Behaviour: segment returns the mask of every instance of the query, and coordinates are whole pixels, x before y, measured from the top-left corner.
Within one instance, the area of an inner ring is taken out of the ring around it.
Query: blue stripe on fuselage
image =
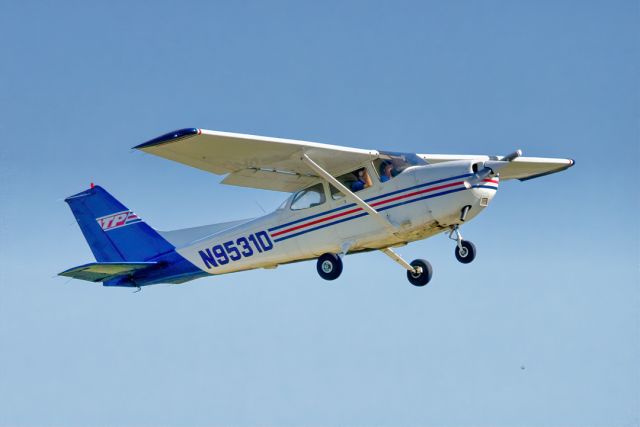
[[[438,180],[394,191],[370,198],[364,200],[366,203],[404,192],[437,184],[470,176],[474,174],[469,173],[448,178]],[[276,226],[268,229],[269,232],[276,231],[285,227],[309,220],[315,218],[332,213],[347,209],[356,206],[355,202],[346,205],[313,215]]]
[[[268,229],[269,232],[273,232],[285,227],[302,222],[328,214],[332,213],[352,207],[356,206],[355,202],[350,204],[346,205],[327,211],[316,214],[300,219],[296,220]]]
[[[366,216],[368,212],[364,212],[350,217],[344,218],[308,229],[280,238],[275,238],[273,242],[278,242],[286,240],[290,238],[299,236],[306,233],[318,230],[323,228],[359,218]],[[424,196],[406,201],[401,202],[378,209],[378,212],[390,209],[415,202],[445,195],[466,190],[466,188],[457,188],[459,189],[449,190]]]

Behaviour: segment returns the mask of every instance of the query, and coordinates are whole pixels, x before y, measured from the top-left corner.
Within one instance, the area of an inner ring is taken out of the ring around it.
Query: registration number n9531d
[[[221,266],[245,258],[253,256],[255,254],[270,251],[274,246],[268,234],[264,231],[260,231],[250,235],[237,238],[199,251],[199,254],[208,269]]]

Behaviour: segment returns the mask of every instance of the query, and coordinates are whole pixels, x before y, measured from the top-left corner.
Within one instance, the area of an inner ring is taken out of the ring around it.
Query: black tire
[[[338,278],[341,274],[343,269],[343,264],[341,259],[338,255],[330,253],[326,253],[318,258],[317,265],[317,272],[323,279],[328,280],[334,280]]]
[[[407,270],[407,277],[410,283],[415,286],[424,286],[429,283],[432,277],[433,271],[431,264],[427,261],[422,259],[416,259],[409,264],[413,267],[420,267],[422,270],[422,272],[417,274]]]
[[[461,244],[462,246],[462,252],[456,244],[455,251],[455,256],[457,260],[461,263],[466,264],[471,263],[475,259],[476,255],[476,249],[474,244],[470,241],[462,240]]]

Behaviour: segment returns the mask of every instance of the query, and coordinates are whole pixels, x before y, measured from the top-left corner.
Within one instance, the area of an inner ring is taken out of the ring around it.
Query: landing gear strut
[[[476,255],[476,249],[473,243],[469,241],[463,240],[462,236],[459,230],[459,226],[455,224],[452,228],[449,234],[449,238],[456,241],[457,243],[455,250],[455,256],[458,261],[464,264],[471,263],[475,259]]]
[[[430,263],[426,260],[418,259],[414,260],[410,264],[397,254],[390,248],[380,250],[407,270],[407,278],[412,285],[417,286],[424,286],[429,283],[433,274],[433,270]]]

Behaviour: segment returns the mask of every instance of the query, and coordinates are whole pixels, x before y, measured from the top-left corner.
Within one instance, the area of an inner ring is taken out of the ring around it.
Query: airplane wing
[[[310,185],[318,178],[314,173],[301,159],[302,155],[306,154],[334,176],[357,168],[363,163],[377,158],[379,154],[376,150],[367,150],[302,141],[214,131],[192,128],[186,128],[169,133],[132,148],[220,175],[227,175],[221,183],[232,185],[288,192],[296,191]]]
[[[382,154],[375,150],[368,150],[296,140],[215,131],[193,128],[186,128],[171,132],[134,147],[133,148],[219,175],[226,175],[222,183],[231,185],[288,192],[294,192],[310,185],[319,178],[301,158],[305,154],[330,174],[334,176],[354,170],[364,163],[377,158]],[[575,161],[568,159],[518,157],[500,170],[500,178],[525,180],[561,171],[573,165]],[[489,160],[501,160],[500,156],[466,155],[440,155],[418,154],[429,163],[468,159]]]
[[[523,157],[517,157],[507,165],[500,169],[499,174],[501,180],[516,179],[523,181],[551,174],[562,171],[574,165],[575,161],[571,159],[553,158]],[[494,160],[502,160],[503,156],[467,155],[455,155],[421,154],[417,154],[429,163],[437,163],[456,160],[472,160],[476,159],[481,161]]]

